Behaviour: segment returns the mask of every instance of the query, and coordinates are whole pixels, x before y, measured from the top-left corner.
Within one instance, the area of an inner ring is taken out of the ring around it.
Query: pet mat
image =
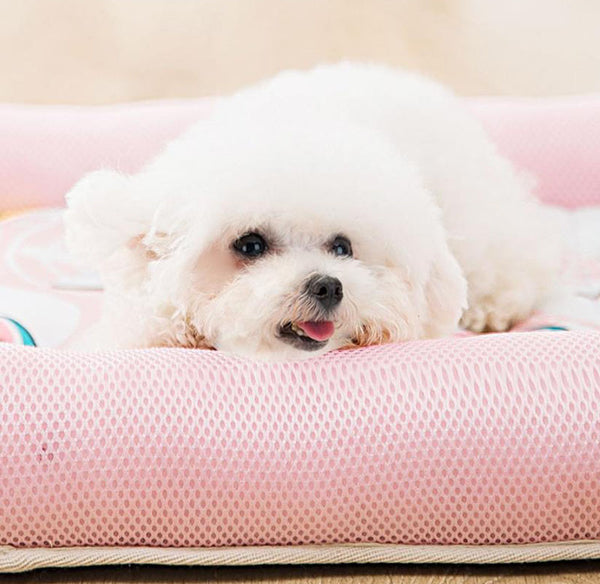
[[[580,254],[567,260],[575,294],[566,304],[551,306],[511,333],[451,338],[336,352],[300,363],[259,363],[211,351],[160,349],[82,353],[67,350],[97,317],[101,299],[95,276],[74,270],[62,247],[60,210],[43,210],[9,218],[0,224],[0,338],[0,404],[0,571],[11,572],[41,567],[122,563],[213,564],[376,562],[497,562],[600,558],[600,333],[597,329],[597,263]],[[1,143],[0,206],[3,210],[57,204],[61,195],[82,172],[118,157],[121,167],[134,168],[149,151],[210,108],[203,102],[104,108],[0,108]],[[539,176],[538,194],[547,201],[571,207],[600,204],[600,99],[517,101],[478,100],[470,104],[507,154]],[[89,147],[71,160],[63,157],[84,144]],[[566,220],[574,224],[585,216],[575,213]]]

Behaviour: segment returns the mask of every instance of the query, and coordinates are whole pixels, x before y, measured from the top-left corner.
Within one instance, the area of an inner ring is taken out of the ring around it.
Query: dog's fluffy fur
[[[339,64],[302,72],[288,72],[218,102],[209,120],[198,122],[138,174],[129,177],[107,169],[87,175],[68,195],[67,234],[69,246],[82,260],[99,266],[105,286],[105,312],[95,342],[96,346],[142,347],[155,346],[210,347],[263,358],[300,358],[337,348],[442,336],[454,332],[459,323],[473,331],[502,330],[530,313],[548,291],[556,272],[560,253],[542,209],[529,194],[529,185],[497,151],[459,101],[441,86],[420,76],[373,65]],[[281,338],[282,324],[326,319],[335,323],[334,336],[309,352]],[[343,286],[343,300],[328,312],[306,294],[306,281],[316,274],[338,278]],[[255,260],[244,259],[232,246],[243,234],[258,232],[268,241],[269,252]],[[341,233],[351,241],[355,257],[338,257],[331,252],[331,240]]]

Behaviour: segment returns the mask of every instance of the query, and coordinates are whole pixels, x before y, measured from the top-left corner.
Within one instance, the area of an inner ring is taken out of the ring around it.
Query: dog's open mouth
[[[324,347],[335,331],[335,327],[333,321],[308,321],[304,322],[288,322],[281,326],[278,333],[281,339],[299,349],[310,351],[317,350]]]

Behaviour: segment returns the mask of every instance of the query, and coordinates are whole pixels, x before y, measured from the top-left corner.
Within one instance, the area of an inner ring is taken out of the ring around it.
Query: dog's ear
[[[396,317],[381,318],[380,314],[363,320],[360,329],[355,332],[351,346],[366,346],[419,338],[432,338],[450,335],[457,330],[459,320],[467,303],[467,283],[458,263],[444,242],[442,246],[437,250],[432,261],[417,270],[407,271],[406,262],[388,259],[385,265],[404,285],[405,293],[386,298],[380,303],[391,310]]]
[[[126,246],[137,236],[149,229],[141,208],[136,208],[135,199],[131,192],[131,178],[115,171],[107,170],[100,170],[87,175],[76,184],[66,196],[67,208],[65,215],[66,243],[69,250],[75,259],[90,266],[96,266],[109,257],[117,250]]]
[[[423,290],[427,316],[423,323],[423,332],[426,337],[438,337],[448,335],[456,331],[459,320],[467,306],[467,282],[456,259],[445,244],[437,253],[431,265],[427,281]]]
[[[139,188],[134,177],[110,170],[101,170],[90,173],[78,182],[66,196],[67,208],[65,215],[66,243],[70,252],[76,260],[91,267],[97,267],[118,252],[124,252],[137,262],[151,261],[166,253],[170,245],[170,239],[167,234],[159,231],[152,223],[156,213],[156,204],[151,197],[139,192]]]

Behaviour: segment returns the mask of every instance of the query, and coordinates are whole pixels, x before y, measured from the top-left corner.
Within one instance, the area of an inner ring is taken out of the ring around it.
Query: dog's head
[[[67,234],[72,251],[101,265],[108,302],[120,306],[122,317],[143,325],[136,345],[202,346],[267,358],[301,358],[338,348],[437,336],[451,332],[458,322],[466,297],[466,283],[447,245],[439,211],[420,179],[417,171],[377,134],[346,124],[269,124],[218,119],[202,123],[173,143],[150,165],[137,175],[129,176],[102,170],[83,179],[68,196]]]

